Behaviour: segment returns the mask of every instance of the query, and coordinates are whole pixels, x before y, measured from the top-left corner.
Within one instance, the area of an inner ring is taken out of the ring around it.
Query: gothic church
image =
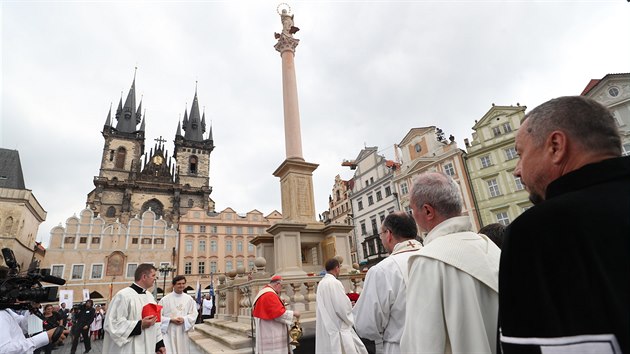
[[[178,123],[174,143],[175,149],[172,157],[169,156],[164,144],[166,140],[159,138],[149,152],[145,152],[145,128],[146,118],[142,113],[142,101],[136,107],[135,76],[124,104],[121,97],[113,121],[111,107],[103,128],[104,144],[99,173],[94,179],[95,188],[87,195],[87,207],[97,216],[109,223],[117,220],[123,224],[150,209],[155,213],[157,219],[162,218],[170,224],[177,224],[180,217],[193,207],[201,208],[208,212],[214,211],[214,202],[210,197],[212,189],[209,185],[210,155],[214,148],[211,126],[207,136],[203,137],[206,131],[205,111],[201,117],[196,89],[190,112],[185,111],[183,121]]]

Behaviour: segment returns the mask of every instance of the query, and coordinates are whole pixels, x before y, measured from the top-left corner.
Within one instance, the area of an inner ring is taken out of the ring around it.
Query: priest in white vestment
[[[496,353],[498,306],[498,278],[500,250],[489,238],[474,232],[469,216],[461,216],[463,202],[458,185],[447,175],[437,172],[418,174],[413,185],[410,200],[414,218],[421,229],[428,232],[421,250],[409,259],[409,281],[407,291],[407,306],[405,327],[401,341],[401,353]]]
[[[316,332],[315,353],[320,354],[340,353],[349,354],[367,354],[367,350],[361,340],[353,329],[354,321],[352,313],[352,306],[348,297],[345,293],[343,286],[337,278],[340,272],[340,264],[338,260],[334,258],[326,261],[325,268],[327,273],[317,285],[316,296],[317,305],[316,318]]]
[[[157,306],[152,294],[146,290],[153,286],[156,278],[156,269],[152,264],[143,263],[138,266],[135,272],[134,283],[130,286],[119,291],[113,298],[108,307],[104,326],[105,334],[102,354],[151,354],[155,353],[166,354],[159,325],[157,314],[150,314],[143,316],[143,309],[148,303]]]
[[[186,285],[186,277],[179,275],[174,277],[172,281],[173,287],[173,292],[161,299],[159,303],[162,307],[161,330],[163,335],[165,348],[168,354],[186,354],[190,353],[190,339],[187,332],[194,330],[194,325],[198,315],[197,304],[193,298],[184,292]]]
[[[270,283],[261,289],[254,299],[252,314],[255,320],[256,330],[256,334],[255,353],[266,354],[286,354],[290,352],[288,331],[294,317],[299,318],[300,312],[286,309],[279,295],[282,289],[282,279],[279,275],[275,275],[271,279]]]
[[[410,215],[404,212],[396,212],[388,215],[383,221],[379,235],[384,248],[390,253],[388,257],[369,269],[366,275],[362,292],[353,310],[356,331],[360,337],[372,340],[376,343],[377,353],[400,353],[400,344],[405,322],[406,300],[408,277],[408,259],[419,252],[422,247],[421,243],[416,240],[418,233],[416,223]]]

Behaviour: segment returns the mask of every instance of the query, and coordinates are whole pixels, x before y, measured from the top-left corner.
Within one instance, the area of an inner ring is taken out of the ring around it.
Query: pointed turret
[[[145,130],[145,117],[143,117],[142,120],[141,125],[139,130],[144,132]]]
[[[201,124],[202,133],[205,133],[206,132],[206,128],[205,111],[205,107],[204,110],[202,117]]]
[[[122,108],[122,115],[118,117],[118,122],[116,128],[119,132],[123,132],[132,133],[136,131],[136,125],[140,123],[140,117],[137,117],[136,111],[135,88],[135,73],[134,78],[123,107]]]
[[[188,118],[187,109],[185,109],[184,117],[182,123],[184,131],[187,131],[188,123]]]
[[[213,141],[213,138],[212,125],[210,125],[209,133],[208,136],[208,140]]]
[[[190,113],[190,117],[188,121],[184,120],[185,139],[193,141],[203,141],[203,131],[201,121],[198,99],[197,95],[197,91],[195,91],[195,95],[193,101]]]
[[[178,136],[182,136],[181,131],[181,124],[178,120],[177,130],[176,133],[176,137]]]
[[[142,120],[142,103],[143,97],[141,97],[141,100],[138,106],[136,113],[136,124],[140,123]]]
[[[106,120],[105,125],[106,127],[110,127],[111,125],[111,110],[112,106],[110,102],[110,107]]]
[[[117,109],[115,117],[118,122],[122,116],[122,92],[121,90],[121,95]]]

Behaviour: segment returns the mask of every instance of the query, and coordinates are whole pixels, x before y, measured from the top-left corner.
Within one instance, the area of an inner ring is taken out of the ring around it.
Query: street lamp
[[[163,264],[158,270],[162,275],[164,279],[163,290],[163,297],[165,296],[165,292],[166,280],[168,273],[173,272],[173,274],[176,270],[176,268],[174,268],[167,264]]]

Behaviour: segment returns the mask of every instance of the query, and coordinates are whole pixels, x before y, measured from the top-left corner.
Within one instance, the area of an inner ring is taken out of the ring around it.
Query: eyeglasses
[[[391,230],[386,229],[384,230],[380,232],[379,231],[379,236],[381,236],[381,237],[389,231]]]

